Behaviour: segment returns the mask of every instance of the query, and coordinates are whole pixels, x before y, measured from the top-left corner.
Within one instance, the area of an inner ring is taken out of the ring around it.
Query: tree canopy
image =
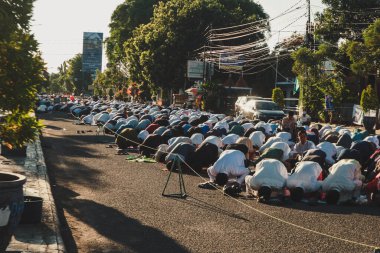
[[[380,17],[379,0],[349,0],[351,1],[343,0],[324,0],[322,1],[327,7],[317,17],[318,26],[316,28],[316,34],[331,43],[336,43],[340,39],[346,39],[356,41],[362,41],[362,31],[365,29],[378,18]]]
[[[45,80],[45,68],[38,49],[38,44],[34,37],[30,32],[29,25],[32,13],[32,9],[34,0],[15,0],[9,1],[0,1],[0,85],[0,111],[8,112],[4,119],[4,124],[0,124],[0,139],[10,147],[22,145],[26,141],[32,140],[35,136],[32,132],[40,126],[35,119],[29,113],[34,106],[36,97],[37,87],[43,84]]]
[[[216,28],[253,21],[267,17],[260,5],[248,0],[172,0],[165,2],[160,2],[154,9],[153,17],[149,23],[141,25],[134,30],[133,35],[125,44],[126,60],[131,80],[139,82],[146,82],[152,87],[179,87],[183,85],[185,77],[186,60],[190,58],[192,52],[205,44],[204,34],[207,27],[211,25]]]
[[[125,0],[125,2],[121,4],[116,8],[111,17],[111,21],[109,25],[110,31],[110,37],[107,38],[105,42],[106,44],[106,53],[109,61],[111,65],[116,64],[122,61],[125,56],[125,53],[123,45],[126,41],[132,37],[133,32],[135,28],[142,24],[145,24],[149,22],[153,14],[153,9],[155,4],[157,4],[160,0]]]

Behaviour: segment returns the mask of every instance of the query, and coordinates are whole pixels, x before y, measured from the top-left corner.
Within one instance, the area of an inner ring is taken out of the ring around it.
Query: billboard
[[[196,61],[188,60],[187,65],[187,74],[188,78],[203,78],[204,66],[204,62],[202,61]]]
[[[82,69],[84,77],[91,76],[93,80],[97,69],[101,71],[102,67],[102,60],[103,38],[103,33],[87,32],[83,32],[83,46],[82,65]],[[85,80],[85,88],[92,83],[87,83],[91,80],[86,80],[89,78],[84,78]]]
[[[233,55],[225,54],[220,54],[219,61],[219,69],[220,69],[228,71],[242,71],[243,69],[244,61],[238,57]]]
[[[214,67],[213,63],[200,61],[190,60],[188,60],[187,65],[187,77],[190,78],[199,79],[203,79],[204,75],[204,69],[207,68],[207,75],[212,76],[214,73]]]

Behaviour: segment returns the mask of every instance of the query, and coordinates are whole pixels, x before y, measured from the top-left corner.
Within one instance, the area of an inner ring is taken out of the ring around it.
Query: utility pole
[[[206,81],[206,59],[205,55],[206,51],[205,53],[206,49],[206,44],[204,45],[203,56],[203,82],[205,85]]]
[[[307,47],[311,49],[311,35],[310,31],[311,23],[311,7],[310,0],[306,0],[307,4],[307,10],[308,18],[306,26],[306,28],[305,43]],[[308,93],[307,90],[307,84],[303,83],[300,86],[300,95],[299,106],[301,109],[301,111],[304,111],[308,109],[309,108],[305,108],[304,105],[303,101],[305,100],[304,96]],[[308,72],[306,72],[306,79],[308,79]]]
[[[279,54],[280,52],[279,51],[275,53],[277,54],[276,61],[276,68],[275,83],[275,88],[277,88],[278,76],[278,70],[279,58]],[[279,31],[278,34],[278,42],[277,42],[279,45],[279,40],[281,31]],[[280,48],[279,49],[280,51]]]
[[[311,28],[311,5],[310,0],[306,0],[307,2],[307,8],[308,18],[306,26],[306,43],[309,49],[310,47],[311,49],[311,32],[310,34]]]

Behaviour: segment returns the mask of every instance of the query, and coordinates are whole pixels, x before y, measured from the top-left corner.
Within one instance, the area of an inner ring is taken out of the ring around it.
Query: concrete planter
[[[22,175],[13,173],[0,172],[0,252],[4,252],[8,246],[12,236],[20,220],[23,211],[24,205],[23,190],[23,186],[26,181],[26,177]]]

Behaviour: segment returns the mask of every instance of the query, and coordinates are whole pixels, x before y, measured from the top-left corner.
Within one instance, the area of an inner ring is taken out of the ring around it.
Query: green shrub
[[[362,91],[360,103],[362,109],[365,113],[371,111],[369,110],[374,110],[378,108],[379,104],[379,103],[376,90],[373,90],[371,85],[369,85]]]
[[[1,142],[9,148],[12,149],[21,147],[28,142],[34,141],[37,137],[39,132],[42,130],[42,126],[41,122],[37,121],[34,115],[27,113],[22,113],[18,111],[15,111],[10,114],[4,117],[3,121],[0,125],[0,138]]]
[[[272,91],[272,100],[276,103],[282,108],[286,107],[285,106],[284,95],[282,90],[280,89],[282,88],[274,88]]]

